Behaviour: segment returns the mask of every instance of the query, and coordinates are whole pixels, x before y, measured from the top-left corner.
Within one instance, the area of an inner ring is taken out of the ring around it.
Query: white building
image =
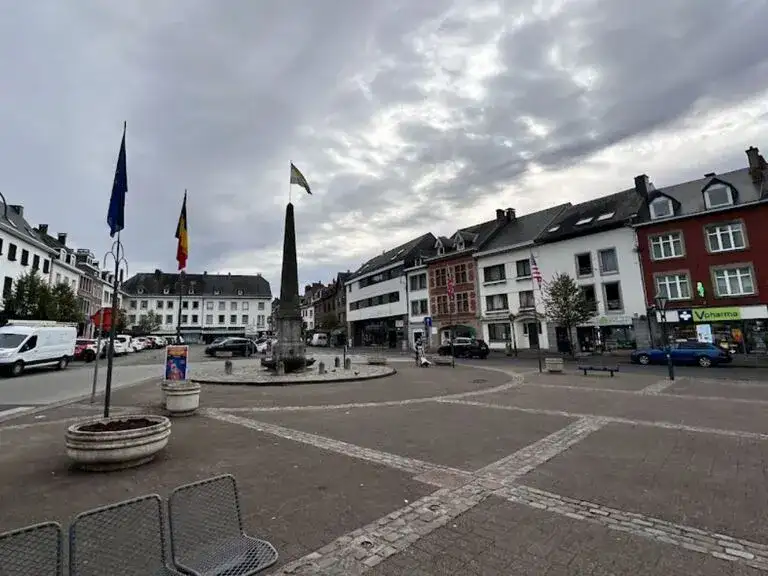
[[[630,347],[639,339],[644,343],[647,337],[647,323],[641,319],[647,313],[644,292],[644,286],[635,233],[630,226],[644,200],[631,189],[572,206],[567,210],[539,235],[533,253],[544,280],[548,283],[557,273],[566,273],[576,280],[595,311],[595,317],[589,322],[577,327],[571,341],[581,351],[590,351],[600,344],[609,348]],[[547,338],[550,348],[566,349],[565,328],[549,324],[547,328]]]
[[[428,233],[402,245],[385,252],[362,265],[345,283],[348,328],[347,333],[352,346],[362,346],[373,345],[395,347],[402,346],[402,342],[407,340],[409,312],[407,282],[405,269],[412,267],[421,254],[429,251],[435,245],[436,239],[432,234]]]
[[[66,245],[67,237],[67,233],[58,233],[56,237],[51,236],[48,232],[48,224],[39,224],[36,231],[41,240],[54,251],[52,258],[52,268],[50,272],[50,283],[53,285],[62,283],[68,285],[76,294],[80,283],[81,270],[77,267],[75,251]]]
[[[300,311],[302,320],[304,324],[306,330],[314,330],[315,326],[314,304],[313,303],[302,300],[300,307]]]
[[[479,246],[475,256],[477,260],[480,319],[482,337],[492,349],[505,349],[508,345],[511,350],[549,347],[541,292],[532,279],[532,265],[531,256],[536,238],[569,208],[570,204],[563,204],[552,208],[510,219]]]
[[[405,269],[407,284],[408,316],[408,338],[410,346],[414,346],[416,340],[421,339],[426,346],[430,340],[430,336],[432,332],[431,317],[427,265],[420,259],[416,259],[412,267]],[[426,258],[427,254],[421,255]],[[430,324],[425,324],[426,320]]]
[[[2,299],[7,298],[12,294],[14,283],[20,276],[31,271],[36,270],[49,281],[52,269],[51,259],[55,256],[55,251],[48,246],[24,218],[24,211],[21,205],[7,205],[3,201],[0,205],[0,274],[3,280]]]
[[[320,301],[324,287],[321,282],[317,282],[305,286],[304,293],[300,303],[300,314],[306,330],[310,331],[315,329],[317,325],[317,311],[316,306]]]
[[[179,324],[183,338],[188,342],[201,341],[209,342],[218,337],[229,336],[259,335],[268,329],[267,318],[271,312],[271,289],[268,281],[260,275],[251,276],[239,275],[185,274],[181,283],[179,273],[168,274],[156,269],[155,273],[137,273],[123,284],[124,303],[129,329],[135,329],[150,313],[159,316],[159,327],[152,333],[160,335],[175,335]]]

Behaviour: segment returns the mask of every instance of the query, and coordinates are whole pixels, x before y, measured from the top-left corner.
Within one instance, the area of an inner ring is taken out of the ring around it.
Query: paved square
[[[687,378],[677,381],[667,389],[666,393],[689,396],[710,397],[715,397],[746,400],[751,401],[757,400],[768,404],[768,382],[752,381],[734,381],[707,379],[693,379]]]
[[[262,388],[205,386],[199,415],[174,421],[170,445],[154,462],[131,471],[89,475],[70,469],[64,450],[63,431],[76,420],[99,415],[99,408],[81,402],[0,422],[0,531],[50,519],[66,523],[79,511],[148,493],[166,495],[177,485],[223,473],[234,473],[240,488],[248,532],[269,539],[281,553],[272,575],[567,574],[749,575],[768,572],[768,498],[765,475],[768,446],[768,404],[746,394],[762,394],[759,382],[664,381],[650,374],[619,374],[614,378],[600,376],[520,374],[497,364],[478,363],[478,367],[420,369],[398,364],[398,375],[372,382]],[[115,391],[113,414],[141,411],[161,412],[158,382]]]

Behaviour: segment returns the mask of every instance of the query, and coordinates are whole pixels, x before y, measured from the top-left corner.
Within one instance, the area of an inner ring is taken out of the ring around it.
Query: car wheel
[[[18,360],[12,365],[11,370],[11,375],[15,377],[21,375],[24,371],[25,365],[24,367],[24,362],[20,360]]]
[[[88,363],[92,362],[95,360],[96,356],[95,352],[88,350],[84,355],[84,361]]]
[[[63,357],[58,361],[57,366],[57,370],[62,370],[66,369],[69,363],[69,359],[67,357]]]
[[[697,361],[697,362],[700,367],[707,368],[711,366],[712,365],[712,361],[709,357],[705,356],[700,356]]]
[[[642,365],[649,365],[650,363],[650,356],[646,354],[642,354],[638,356],[638,362]]]

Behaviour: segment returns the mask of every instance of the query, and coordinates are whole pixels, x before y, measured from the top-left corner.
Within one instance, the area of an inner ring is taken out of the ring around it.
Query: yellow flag
[[[290,165],[290,184],[295,184],[300,186],[305,189],[308,194],[312,195],[308,182],[304,176],[292,162]]]

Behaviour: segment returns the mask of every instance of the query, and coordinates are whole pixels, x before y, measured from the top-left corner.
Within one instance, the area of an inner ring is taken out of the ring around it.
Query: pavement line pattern
[[[457,404],[485,408],[514,411],[534,414],[559,416],[571,418],[590,418],[601,419],[608,423],[614,423],[638,426],[655,427],[696,433],[700,433],[731,437],[761,440],[768,440],[768,434],[744,431],[721,429],[688,425],[663,421],[656,421],[636,420],[628,418],[569,412],[567,411],[531,408],[463,400],[441,400],[436,401],[443,403]]]
[[[761,544],[666,521],[639,514],[607,507],[594,503],[566,497],[523,485],[510,485],[500,489],[494,494],[510,501],[559,514],[573,519],[584,520],[615,530],[626,532],[668,544],[676,545],[689,550],[710,555],[723,560],[743,563],[751,567],[768,571],[768,546]]]
[[[329,405],[293,406],[284,406],[225,408],[220,408],[222,412],[233,413],[276,412],[290,412],[336,410],[394,406],[401,406],[433,402],[444,399],[461,399],[501,392],[522,386],[524,374],[509,373],[515,377],[509,382],[490,388],[459,393],[421,398],[388,401],[351,403]]]
[[[31,410],[35,408],[34,406],[18,406],[20,407],[9,408],[11,409],[0,410],[0,419],[6,418],[13,415],[17,415]]]
[[[19,424],[13,424],[5,425],[0,422],[0,434],[4,431],[21,430],[42,426],[69,424],[94,418],[93,415],[82,415],[52,420],[47,420],[41,417],[38,421]],[[117,416],[122,416],[137,412],[136,409],[113,408],[110,415]]]
[[[595,430],[599,428],[599,419],[584,419],[570,425],[473,474],[474,478],[463,485],[452,489],[443,488],[359,529],[337,539],[322,548],[279,569],[275,574],[345,576],[363,573],[474,507],[497,492],[503,485],[488,476],[497,472],[500,477],[505,473],[508,480],[513,480],[560,454]]]
[[[657,395],[663,392],[677,382],[683,381],[687,378],[677,378],[677,380],[672,380],[668,378],[660,380],[640,390],[639,389],[639,394],[650,395]]]
[[[213,419],[246,427],[264,433],[309,445],[355,458],[387,466],[417,475],[429,472],[441,472],[451,475],[465,475],[464,471],[453,468],[425,462],[420,460],[362,447],[337,440],[276,425],[224,413],[215,409],[205,409],[200,412]]]

